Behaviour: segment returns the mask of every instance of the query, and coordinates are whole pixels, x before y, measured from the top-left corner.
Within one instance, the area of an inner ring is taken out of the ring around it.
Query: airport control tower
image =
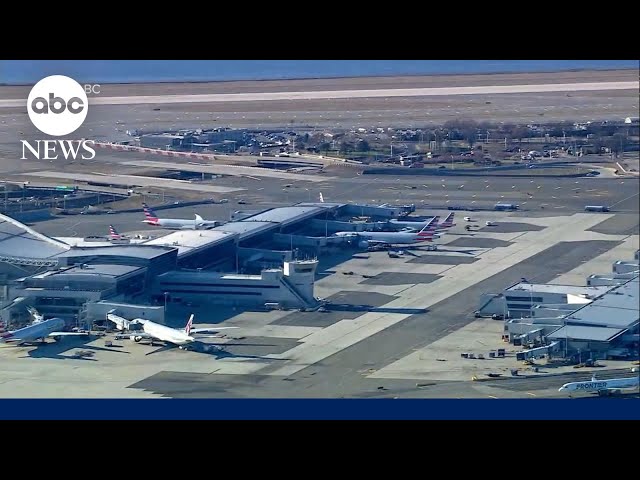
[[[318,260],[296,260],[292,261],[284,262],[284,278],[311,306],[317,303],[314,294],[315,272],[318,265]]]

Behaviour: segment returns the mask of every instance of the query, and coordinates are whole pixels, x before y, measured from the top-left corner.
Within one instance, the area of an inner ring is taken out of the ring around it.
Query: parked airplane
[[[359,239],[358,246],[362,248],[385,245],[391,246],[396,245],[408,245],[426,242],[432,242],[434,238],[440,237],[439,235],[430,230],[428,225],[417,232],[370,232],[366,231],[360,232],[337,232],[332,236],[350,238],[355,239]]]
[[[573,392],[596,392],[600,395],[608,395],[613,393],[617,393],[621,390],[632,389],[637,389],[639,385],[639,377],[619,378],[604,380],[597,380],[595,374],[592,377],[591,381],[566,383],[558,391],[567,391],[571,394]]]
[[[60,318],[53,318],[45,320],[43,315],[39,314],[36,309],[29,307],[27,308],[33,319],[30,325],[17,330],[10,331],[0,334],[0,343],[12,343],[19,345],[26,343],[34,343],[38,341],[45,343],[47,337],[51,337],[56,341],[60,341],[62,336],[87,336],[89,332],[72,332],[64,331],[65,325],[65,321]]]
[[[181,219],[159,218],[153,210],[145,204],[143,204],[143,210],[146,218],[143,223],[168,229],[173,229],[177,230],[186,229],[209,229],[220,225],[220,222],[212,220],[204,220],[200,215],[196,214],[194,220]]]
[[[192,328],[194,315],[192,313],[184,329],[178,329],[169,327],[144,319],[137,318],[129,321],[129,325],[142,324],[143,331],[130,331],[129,333],[119,334],[115,336],[116,339],[123,338],[129,338],[139,343],[142,339],[149,339],[152,345],[157,340],[174,344],[180,348],[186,350],[188,345],[198,340],[192,334],[201,333],[210,333],[225,329],[239,328],[237,327],[226,327],[206,328],[196,329]]]
[[[394,227],[398,227],[405,228],[418,231],[428,225],[435,227],[434,222],[436,225],[440,217],[433,217],[429,219],[424,221],[414,221],[395,219],[390,219],[387,224]]]
[[[439,231],[443,231],[456,225],[454,221],[455,212],[451,212],[442,223],[438,223],[440,217],[438,216],[433,217],[427,221],[419,222],[404,220],[392,219],[387,222],[391,225],[408,228],[418,231],[417,230],[428,226],[430,230],[437,232]]]

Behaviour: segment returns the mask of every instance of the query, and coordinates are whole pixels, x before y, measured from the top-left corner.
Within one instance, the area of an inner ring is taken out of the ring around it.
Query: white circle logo
[[[68,77],[60,75],[55,75],[44,78],[34,85],[28,97],[27,106],[29,118],[36,128],[47,135],[56,136],[65,136],[77,130],[85,120],[88,110],[88,99],[83,87],[74,80]]]

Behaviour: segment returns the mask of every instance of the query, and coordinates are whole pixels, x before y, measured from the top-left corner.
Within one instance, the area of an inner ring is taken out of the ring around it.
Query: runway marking
[[[638,193],[636,193],[619,201],[609,206],[610,208],[614,207],[614,206],[624,202],[629,199],[634,197],[638,195]]]

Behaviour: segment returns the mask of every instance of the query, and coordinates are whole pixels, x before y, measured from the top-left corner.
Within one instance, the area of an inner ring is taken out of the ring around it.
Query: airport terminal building
[[[630,277],[606,285],[592,286],[538,285],[521,282],[506,289],[502,293],[482,295],[480,308],[475,316],[490,316],[504,321],[503,340],[525,349],[519,355],[524,359],[536,358],[545,355],[570,359],[579,363],[588,359],[633,358],[640,350],[639,333],[640,315],[640,291],[639,276],[632,262],[617,261],[611,266],[614,273],[622,268]]]
[[[151,308],[163,304],[181,303],[186,305],[209,303],[253,308],[274,305],[280,308],[313,309],[321,305],[314,293],[317,256],[324,248],[345,246],[350,240],[330,235],[338,231],[358,231],[375,228],[389,219],[402,217],[412,210],[407,207],[357,205],[330,203],[301,203],[292,206],[268,209],[208,230],[180,230],[155,239],[139,240],[130,243],[88,242],[47,237],[9,217],[0,216],[0,266],[2,277],[0,293],[0,321],[9,325],[26,321],[26,306],[34,306],[47,318],[54,316],[63,318],[71,324],[86,324],[95,311],[103,311],[91,305],[114,303],[147,305]],[[158,313],[155,309],[149,313],[157,317]]]

